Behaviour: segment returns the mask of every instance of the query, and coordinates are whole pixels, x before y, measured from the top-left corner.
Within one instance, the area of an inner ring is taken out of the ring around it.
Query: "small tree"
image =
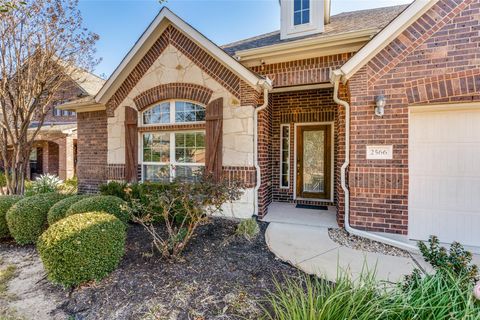
[[[78,0],[33,0],[24,2],[16,0],[7,1],[0,0],[0,81],[0,156],[5,174],[7,192],[11,194],[23,194],[25,175],[33,143],[43,124],[46,116],[51,109],[52,103],[79,83],[84,80],[85,72],[94,66],[94,45],[99,37],[84,28],[78,5]]]
[[[178,258],[195,234],[197,228],[201,225],[209,223],[210,219],[213,214],[221,211],[222,205],[238,199],[242,193],[240,183],[223,181],[215,182],[210,176],[199,176],[197,182],[176,181],[164,187],[149,190],[155,190],[144,195],[146,201],[131,199],[132,220],[142,225],[151,236],[154,247],[166,258]],[[159,233],[155,225],[155,221],[163,221],[166,226],[166,236]]]

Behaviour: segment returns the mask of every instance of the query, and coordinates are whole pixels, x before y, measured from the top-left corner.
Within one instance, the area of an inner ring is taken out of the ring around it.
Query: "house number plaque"
[[[389,160],[393,159],[393,146],[391,145],[376,145],[374,146],[367,146],[366,151],[366,158],[369,160]]]

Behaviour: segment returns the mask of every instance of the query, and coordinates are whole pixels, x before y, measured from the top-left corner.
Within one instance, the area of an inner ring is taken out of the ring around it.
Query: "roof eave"
[[[106,106],[103,104],[96,102],[93,98],[92,99],[87,101],[83,101],[75,102],[76,101],[65,103],[67,104],[60,105],[55,108],[57,108],[61,110],[73,111],[77,113],[88,112],[98,111],[102,111],[106,110]]]
[[[313,48],[323,48],[331,46],[337,46],[341,44],[355,43],[361,41],[366,41],[370,40],[372,36],[379,32],[379,28],[371,28],[358,31],[347,32],[340,34],[334,35],[319,39],[315,37],[292,41],[285,43],[271,45],[262,47],[237,51],[235,55],[242,62],[249,59],[259,58],[266,55],[280,55],[286,52],[289,52],[293,50],[298,52],[312,49]]]

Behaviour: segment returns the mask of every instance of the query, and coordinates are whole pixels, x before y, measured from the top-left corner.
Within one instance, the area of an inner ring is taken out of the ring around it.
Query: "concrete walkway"
[[[418,266],[417,262],[412,258],[398,257],[375,253],[359,251],[342,246],[332,241],[329,236],[327,227],[299,225],[276,222],[271,222],[266,231],[266,242],[271,251],[281,260],[287,262],[309,274],[315,274],[331,281],[335,281],[338,269],[347,271],[355,280],[360,275],[363,269],[376,270],[376,276],[378,280],[396,282],[412,272],[414,268]]]

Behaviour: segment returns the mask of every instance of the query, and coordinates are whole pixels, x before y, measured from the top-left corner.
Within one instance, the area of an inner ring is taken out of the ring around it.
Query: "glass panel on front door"
[[[314,193],[325,193],[325,179],[324,175],[325,169],[325,164],[324,157],[325,152],[324,148],[325,142],[325,131],[305,131],[303,135],[303,192]]]

